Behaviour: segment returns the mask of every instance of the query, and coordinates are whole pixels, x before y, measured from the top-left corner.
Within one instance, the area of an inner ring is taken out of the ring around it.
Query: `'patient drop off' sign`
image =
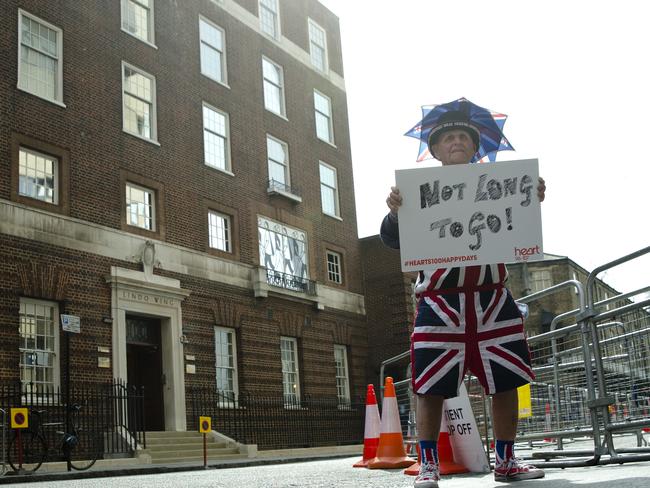
[[[540,202],[537,197],[538,175],[538,160],[533,159],[482,164],[470,164],[396,171],[396,183],[403,198],[403,204],[399,211],[399,226],[402,270],[407,271],[534,260],[543,258]]]

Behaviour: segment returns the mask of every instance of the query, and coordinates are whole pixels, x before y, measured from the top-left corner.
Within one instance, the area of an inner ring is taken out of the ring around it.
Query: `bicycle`
[[[46,458],[48,451],[48,444],[45,427],[61,426],[65,429],[66,422],[51,422],[45,423],[41,422],[42,416],[45,411],[32,408],[30,412],[30,426],[18,435],[17,431],[13,436],[8,447],[8,461],[12,469],[17,472],[21,470],[28,473],[32,473],[39,469]],[[70,432],[62,431],[56,431],[61,437],[60,449],[69,466],[76,470],[86,470],[93,466],[103,450],[100,436],[79,426],[78,417],[82,407],[77,404],[69,406],[70,416]],[[20,453],[19,437],[21,439],[22,451]]]

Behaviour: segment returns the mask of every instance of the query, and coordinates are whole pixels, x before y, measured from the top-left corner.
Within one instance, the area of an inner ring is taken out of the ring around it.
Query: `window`
[[[203,104],[204,159],[206,165],[226,172],[230,172],[231,166],[230,160],[229,137],[229,119],[227,114],[205,104]]]
[[[59,350],[58,321],[59,317],[57,303],[50,302],[28,298],[21,298],[19,312],[19,358],[20,379],[27,392],[40,395],[51,393],[53,388],[59,387],[59,368],[57,356]]]
[[[537,270],[531,272],[531,287],[533,293],[543,290],[552,286],[551,274],[549,270]]]
[[[266,58],[262,58],[263,83],[264,99],[265,108],[270,111],[280,115],[285,116],[284,83],[283,76],[283,72],[281,67]]]
[[[322,211],[327,215],[339,217],[340,215],[337,180],[337,174],[336,169],[322,162],[319,163],[321,193]]]
[[[148,140],[156,141],[156,118],[155,95],[155,77],[123,62],[123,130],[129,133]]]
[[[318,138],[329,143],[333,144],[333,129],[332,125],[331,102],[329,98],[314,90],[315,121],[316,119],[316,133]]]
[[[285,406],[299,406],[300,398],[299,372],[298,365],[297,339],[290,337],[281,337],[281,355],[283,383],[283,390]]]
[[[266,268],[270,284],[276,284],[270,278],[284,274],[308,280],[309,276],[307,265],[308,261],[306,241],[306,235],[303,231],[291,228],[283,224],[272,221],[258,215],[259,254],[260,258],[260,265]],[[304,292],[305,283],[294,279],[289,282],[284,282],[282,286]]]
[[[310,56],[312,65],[322,72],[327,72],[327,57],[326,34],[324,29],[310,19],[308,19],[308,25],[310,45]]]
[[[260,23],[262,31],[274,39],[278,39],[279,35],[279,22],[278,5],[277,0],[259,0],[259,11]]]
[[[286,143],[267,135],[267,152],[269,179],[269,188],[276,188],[290,193],[289,182],[288,153],[288,148]]]
[[[201,17],[199,21],[200,41],[200,51],[201,73],[210,78],[220,83],[227,84],[226,68],[225,43],[225,33],[221,28]]]
[[[231,225],[229,216],[212,211],[208,211],[209,227],[209,247],[226,252],[232,252],[231,247]]]
[[[150,44],[154,44],[154,0],[122,0],[121,4],[122,30]]]
[[[334,345],[334,354],[336,369],[336,376],[337,396],[339,405],[350,405],[349,377],[348,376],[347,348],[343,345]]]
[[[218,392],[230,400],[235,400],[238,393],[237,361],[235,335],[235,331],[229,328],[215,327],[215,338],[216,382]]]
[[[338,284],[342,284],[342,259],[341,254],[327,249],[327,270],[328,280]]]
[[[58,159],[32,150],[21,147],[19,151],[19,194],[25,196],[53,204],[58,204],[59,199],[58,194],[59,183],[58,178]]]
[[[127,224],[133,226],[148,230],[155,231],[155,194],[152,190],[130,183],[126,183],[126,212]]]
[[[63,92],[62,88],[63,82],[62,69],[63,47],[62,30],[24,11],[19,9],[18,22],[19,37],[18,82],[18,88],[63,106]]]

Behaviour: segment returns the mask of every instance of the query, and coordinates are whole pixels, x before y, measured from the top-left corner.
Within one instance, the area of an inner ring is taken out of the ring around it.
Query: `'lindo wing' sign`
[[[538,176],[538,160],[532,159],[484,164],[470,164],[396,171],[396,183],[403,198],[403,204],[399,211],[399,228],[402,270],[409,271],[543,259],[540,203],[537,196]]]

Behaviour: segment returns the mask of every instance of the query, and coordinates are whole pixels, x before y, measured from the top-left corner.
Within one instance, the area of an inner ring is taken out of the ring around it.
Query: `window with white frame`
[[[340,216],[339,201],[337,178],[337,172],[335,168],[321,161],[319,164],[320,182],[321,194],[322,210],[325,214],[338,217]]]
[[[121,5],[122,29],[126,32],[150,44],[154,44],[154,0],[122,0]]]
[[[290,191],[289,184],[289,171],[288,146],[283,142],[271,136],[267,135],[267,156],[268,162],[269,184],[270,188],[279,189],[283,191]]]
[[[154,141],[156,140],[156,111],[155,78],[141,70],[123,62],[122,66],[123,74],[123,130],[136,136]]]
[[[551,274],[549,270],[532,270],[531,273],[531,291],[534,293],[543,290],[552,286],[552,281]]]
[[[334,354],[336,369],[336,378],[337,396],[339,405],[349,405],[350,403],[349,377],[347,355],[347,349],[345,345],[338,345],[334,344]]]
[[[331,250],[327,250],[327,272],[328,280],[338,284],[342,284],[342,258],[341,254]]]
[[[236,350],[236,338],[234,329],[219,327],[215,327],[215,338],[216,384],[218,392],[230,400],[235,400],[237,396],[238,392],[237,357]]]
[[[275,39],[279,39],[279,17],[278,4],[277,0],[259,0],[259,11],[260,25],[263,32]]]
[[[283,390],[285,406],[299,406],[300,398],[299,371],[298,362],[298,351],[296,338],[290,337],[281,337],[281,354],[283,385]]]
[[[285,107],[284,88],[283,71],[281,67],[263,56],[262,61],[263,81],[264,103],[266,109],[279,115],[285,116]]]
[[[226,59],[226,49],[225,34],[224,30],[206,19],[199,18],[201,73],[206,76],[220,83],[227,84]]]
[[[227,114],[212,107],[204,103],[203,108],[204,155],[205,164],[214,168],[228,172],[231,170],[229,139],[229,118]]]
[[[326,34],[325,30],[312,20],[308,18],[308,24],[310,47],[310,56],[312,65],[322,72],[326,72],[328,67],[327,58],[327,47]]]
[[[231,245],[231,224],[229,216],[213,211],[208,211],[209,237],[209,247],[226,252],[232,252]]]
[[[258,230],[260,266],[266,268],[269,284],[280,286],[297,291],[305,291],[303,280],[309,280],[307,244],[306,240],[307,236],[305,232],[268,219],[258,215]],[[302,280],[281,280],[279,285],[274,279],[283,275],[302,278]]]
[[[154,191],[129,182],[126,183],[126,214],[127,224],[133,226],[148,230],[155,231],[155,193]]]
[[[63,78],[62,71],[63,49],[63,34],[61,29],[39,18],[19,9],[18,22],[19,39],[18,80],[18,88],[42,98],[63,105]]]
[[[329,98],[315,90],[314,93],[315,120],[316,124],[316,134],[319,139],[333,144],[334,141],[333,136],[332,113],[331,106],[331,102]]]
[[[24,147],[20,147],[19,152],[19,194],[25,196],[50,203],[54,204],[58,204],[59,177],[58,176],[59,159]]]
[[[19,312],[19,358],[20,379],[27,392],[40,395],[52,393],[53,389],[59,386],[59,364],[57,356],[59,351],[58,305],[53,302],[21,297]]]

